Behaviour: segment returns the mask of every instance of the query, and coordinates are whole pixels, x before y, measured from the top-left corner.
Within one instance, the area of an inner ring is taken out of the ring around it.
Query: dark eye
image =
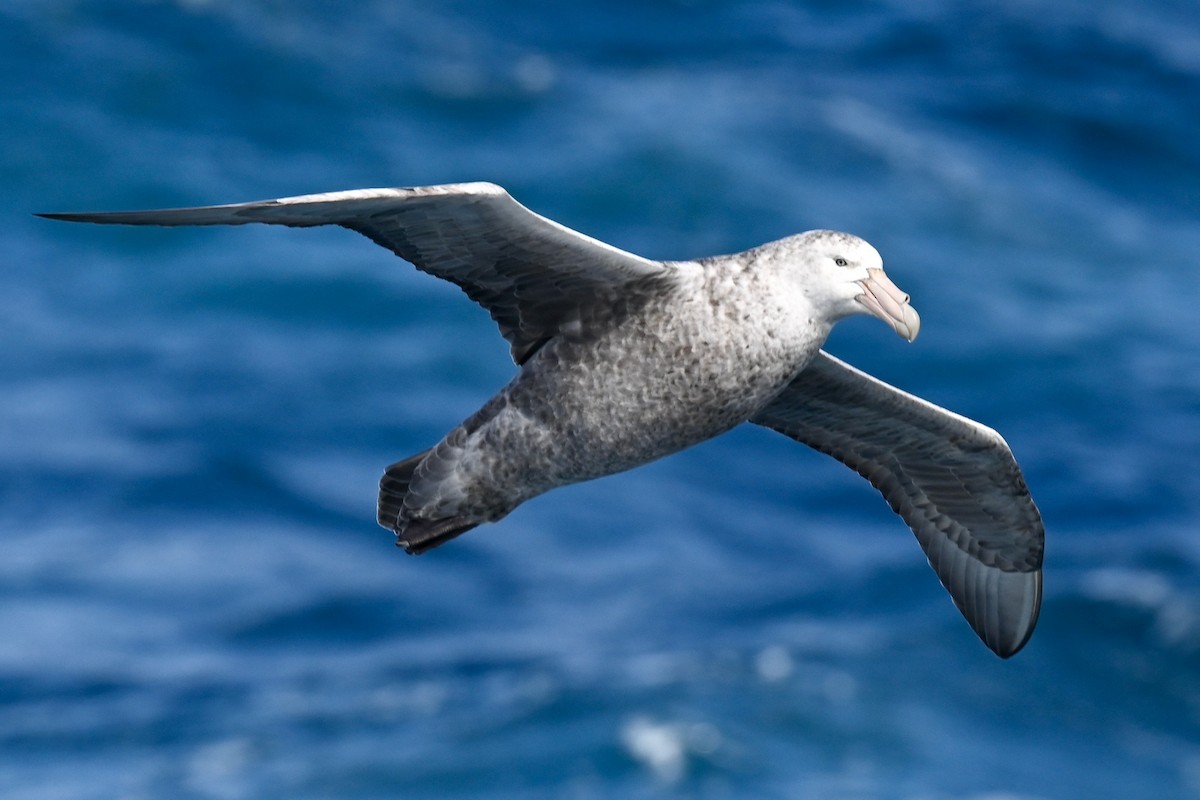
[[[835,260],[835,264],[840,267],[844,267],[848,266],[848,262],[845,258],[841,257],[837,257]]]

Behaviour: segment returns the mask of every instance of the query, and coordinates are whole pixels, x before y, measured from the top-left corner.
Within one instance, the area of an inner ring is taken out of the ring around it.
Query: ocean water
[[[1200,17],[1189,2],[602,2],[564,3],[7,0],[0,12],[0,668],[0,798],[39,798],[768,798],[1036,800],[1200,797],[1200,198]],[[1027,650],[1003,663],[981,646],[940,588],[911,535],[868,485],[836,463],[767,431],[746,428],[634,472],[551,493],[429,555],[406,558],[374,522],[375,483],[384,465],[429,446],[512,376],[513,368],[489,318],[458,293],[345,230],[105,229],[35,220],[31,213],[235,202],[333,189],[494,180],[538,212],[636,253],[668,259],[731,252],[815,226],[850,230],[873,242],[925,321],[911,346],[871,319],[847,320],[828,349],[878,376],[1000,430],[1013,447],[1046,520],[1045,608]]]

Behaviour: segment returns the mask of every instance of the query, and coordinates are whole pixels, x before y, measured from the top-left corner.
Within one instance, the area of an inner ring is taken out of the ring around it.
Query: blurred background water
[[[1191,2],[583,2],[420,2],[9,0],[0,7],[0,250],[0,796],[7,798],[906,798],[1200,798],[1200,316],[1200,18]],[[506,348],[484,311],[365,240],[338,229],[100,229],[38,221],[30,212],[192,205],[342,189],[495,180],[536,211],[641,255],[673,259],[730,252],[816,226],[850,230],[872,241],[925,320],[912,347],[869,319],[842,324],[828,349],[886,380],[1000,429],[1015,450],[1047,523],[1046,600],[1030,646],[1009,663],[991,656],[961,620],[905,528],[867,484],[841,466],[765,430],[746,428],[635,472],[556,492],[421,559],[404,557],[373,521],[376,478],[386,464],[430,445],[513,375]]]

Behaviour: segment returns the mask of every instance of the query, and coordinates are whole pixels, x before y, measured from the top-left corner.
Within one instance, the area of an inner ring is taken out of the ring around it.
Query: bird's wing
[[[979,637],[1002,658],[1013,655],[1025,645],[1037,621],[1041,599],[1044,526],[1010,448],[996,431],[881,382],[823,352],[768,406],[751,419],[836,458],[866,478],[911,527],[937,575]]]
[[[576,330],[597,314],[594,308],[612,300],[631,282],[661,280],[668,271],[663,263],[645,259],[586,236],[528,210],[513,199],[503,188],[487,182],[407,188],[365,189],[220,206],[130,212],[41,214],[47,218],[94,223],[173,226],[263,223],[302,227],[336,224],[357,231],[429,273],[454,283],[488,310],[511,345],[514,361],[522,364],[543,342],[565,329]]]

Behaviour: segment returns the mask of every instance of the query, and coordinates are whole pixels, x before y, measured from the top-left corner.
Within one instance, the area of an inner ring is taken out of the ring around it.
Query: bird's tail
[[[426,450],[389,466],[380,481],[377,516],[380,525],[394,532],[397,537],[397,545],[403,547],[410,554],[420,554],[464,533],[477,526],[479,522],[466,517],[451,517],[433,520],[416,517],[406,517],[401,514],[416,468],[431,451]]]

